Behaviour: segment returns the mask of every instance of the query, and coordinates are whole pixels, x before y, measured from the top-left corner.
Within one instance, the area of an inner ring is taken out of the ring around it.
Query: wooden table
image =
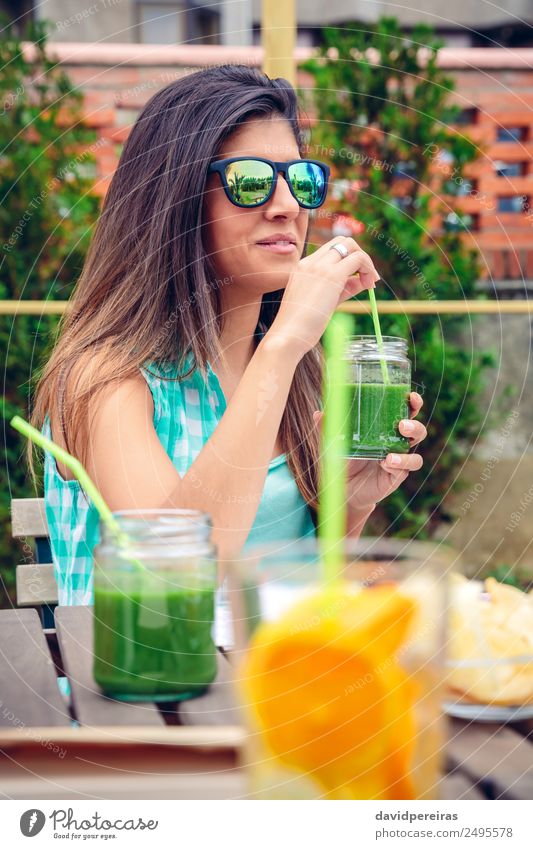
[[[43,632],[36,610],[0,610],[0,798],[67,799],[133,799],[246,798],[247,785],[241,757],[245,736],[242,720],[232,692],[231,665],[221,652],[218,677],[206,695],[186,702],[158,705],[150,703],[123,703],[102,696],[92,678],[92,609],[87,607],[56,607],[55,628]],[[447,773],[436,793],[436,799],[533,799],[533,728],[470,723],[454,720],[450,722],[447,752]],[[71,689],[70,704],[59,692],[56,676],[67,676]]]

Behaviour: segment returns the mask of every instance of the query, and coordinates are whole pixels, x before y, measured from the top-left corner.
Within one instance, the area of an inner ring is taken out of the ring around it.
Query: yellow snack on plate
[[[533,596],[513,587],[498,582],[492,577],[483,582],[471,581],[460,575],[453,575],[451,588],[448,653],[451,665],[447,684],[466,701],[485,704],[517,706],[533,703]]]

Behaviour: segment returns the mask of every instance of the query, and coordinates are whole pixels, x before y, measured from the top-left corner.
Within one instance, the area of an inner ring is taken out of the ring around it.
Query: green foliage
[[[477,146],[458,130],[451,129],[459,110],[448,102],[454,83],[436,66],[439,45],[429,28],[419,25],[407,39],[394,19],[383,18],[373,27],[367,24],[325,29],[320,54],[302,65],[314,78],[314,101],[318,121],[313,130],[309,156],[329,159],[346,190],[330,211],[357,217],[366,227],[358,240],[373,259],[385,284],[378,287],[377,298],[416,300],[480,298],[475,286],[480,271],[476,252],[467,246],[462,233],[445,221],[455,210],[442,187],[451,180],[442,164],[442,154],[453,157],[453,186],[463,186],[462,168],[477,157]],[[480,433],[483,414],[479,402],[484,373],[493,363],[489,353],[471,350],[461,343],[461,332],[469,327],[472,316],[440,315],[382,316],[383,333],[408,337],[414,369],[414,387],[424,395],[424,419],[429,430],[422,452],[426,461],[423,471],[411,476],[373,515],[372,530],[404,536],[429,537],[445,516],[441,498],[456,485],[456,473]],[[359,317],[355,333],[373,333],[370,316]],[[422,46],[427,58],[423,62],[419,51]]]
[[[500,564],[483,573],[483,578],[492,577],[499,582],[508,584],[526,592],[530,591],[533,587],[533,582],[532,577],[524,567],[517,567],[516,565]]]
[[[90,227],[97,217],[98,199],[92,192],[93,180],[89,172],[92,166],[95,134],[80,124],[82,99],[67,78],[46,55],[46,30],[41,26],[35,27],[31,35],[35,53],[31,61],[22,54],[21,44],[3,21],[0,36],[0,183],[0,298],[12,300],[67,300],[80,272],[90,236]],[[0,346],[3,381],[3,413],[8,420],[15,412],[27,417],[32,376],[44,361],[57,326],[57,316],[0,316]],[[24,440],[7,424],[4,429],[5,458],[0,471],[0,605],[13,592],[15,565],[23,559],[22,547],[11,540],[9,506],[11,497],[29,497],[32,493],[23,456],[25,449]]]

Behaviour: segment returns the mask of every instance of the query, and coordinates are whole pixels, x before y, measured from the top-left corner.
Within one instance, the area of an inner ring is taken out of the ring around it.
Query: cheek
[[[220,276],[233,276],[249,267],[248,252],[247,246],[243,243],[246,238],[244,234],[240,232],[238,218],[233,219],[227,210],[220,209],[217,216],[217,211],[213,209],[213,218],[207,222],[204,234],[204,242],[207,251]]]
[[[302,211],[298,220],[298,234],[301,238],[302,242],[305,241],[305,237],[309,232],[309,212],[302,210]]]
[[[221,251],[227,256],[228,251],[232,250],[242,256],[246,253],[249,243],[253,240],[251,222],[246,213],[242,213],[236,207],[232,207],[225,201],[211,204],[206,225],[206,232],[208,243],[213,250]]]
[[[227,233],[228,227],[222,203],[212,200],[206,210],[204,229],[204,239],[211,252],[218,252],[227,240]]]

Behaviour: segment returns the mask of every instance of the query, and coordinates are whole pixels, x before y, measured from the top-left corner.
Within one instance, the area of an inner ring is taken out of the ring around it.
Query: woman
[[[166,507],[200,508],[212,515],[213,537],[223,561],[246,543],[311,535],[317,499],[321,372],[319,339],[339,303],[374,285],[379,276],[369,256],[350,238],[335,238],[305,258],[310,209],[324,202],[328,168],[316,162],[299,163],[304,151],[294,91],[285,79],[271,79],[247,66],[231,65],[200,71],[168,85],[147,103],[131,132],[110,186],[87,260],[54,351],[39,383],[32,420],[82,461],[111,509]],[[98,539],[97,514],[67,470],[46,456],[45,500],[61,604],[89,603],[92,596],[92,548]],[[419,454],[390,455],[381,463],[351,461],[348,497],[351,535],[357,535],[376,504],[423,464]],[[424,425],[410,420],[400,423],[400,430],[414,445],[425,437]],[[415,392],[410,396],[413,417],[423,401]],[[280,164],[276,182],[272,166],[251,156]]]

